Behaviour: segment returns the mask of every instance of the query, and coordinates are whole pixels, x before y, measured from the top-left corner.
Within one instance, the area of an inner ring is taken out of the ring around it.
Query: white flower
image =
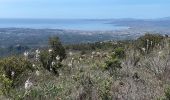
[[[11,73],[12,78],[13,76],[14,78],[15,73],[13,70]]]
[[[98,52],[95,54],[99,55],[102,53]]]
[[[37,48],[36,53],[37,54],[41,53],[40,52]]]
[[[117,42],[113,42],[114,46],[115,45],[119,44]]]
[[[36,53],[36,60],[39,60],[39,56],[41,55],[39,55],[40,53],[40,52],[37,48]]]
[[[39,58],[39,55],[37,53],[36,55],[36,59],[38,62]]]
[[[157,56],[161,56],[162,55],[162,51],[159,51],[158,53],[159,55]]]
[[[68,66],[71,67],[72,67],[72,63],[69,63]]]
[[[71,61],[72,64],[74,62],[74,58],[72,58]]]
[[[52,67],[50,65],[50,71],[52,71]]]
[[[74,54],[71,52],[69,52],[69,55],[72,56]]]
[[[101,56],[101,53],[99,52],[96,53],[97,56]]]
[[[79,60],[82,61],[83,60],[80,56]]]
[[[37,69],[36,71],[36,75],[39,76],[40,74],[40,73]]]
[[[151,41],[151,47],[153,45],[153,41]]]
[[[147,50],[144,48],[142,48],[142,51],[145,52]]]
[[[57,55],[56,60],[59,61],[60,59],[59,55]]]
[[[28,79],[27,81],[26,79],[25,85],[25,89],[28,90],[33,86],[33,83]]]
[[[4,74],[1,76],[6,77],[6,75]]]
[[[54,60],[51,64],[52,64],[53,67],[55,64]]]
[[[32,67],[35,67],[35,64],[32,64]]]
[[[92,54],[93,55],[96,53],[93,51]]]
[[[50,54],[52,51],[52,49],[47,50],[49,51]]]
[[[62,76],[62,73],[59,73],[59,76]]]
[[[24,52],[24,56],[27,57],[28,57],[29,52]]]

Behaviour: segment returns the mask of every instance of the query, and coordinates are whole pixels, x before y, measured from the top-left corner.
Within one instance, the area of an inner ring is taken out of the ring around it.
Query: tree
[[[55,36],[56,37],[50,37],[49,40],[49,44],[51,49],[48,50],[50,51],[44,50],[45,51],[41,52],[40,57],[40,62],[41,62],[43,67],[49,71],[52,72],[58,76],[59,75],[58,70],[58,68],[62,67],[61,61],[62,63],[63,59],[67,58],[66,57],[66,54],[65,49],[59,40],[59,38]]]
[[[54,36],[55,37],[50,37],[49,40],[49,44],[52,49],[52,59],[55,59],[58,55],[60,57],[60,61],[61,61],[66,58],[66,54],[65,49],[62,45],[58,37]]]

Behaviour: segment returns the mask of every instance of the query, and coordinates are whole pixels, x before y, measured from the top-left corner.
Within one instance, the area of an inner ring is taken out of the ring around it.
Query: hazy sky
[[[170,0],[0,0],[0,18],[90,18],[88,19],[95,18],[99,18],[97,19],[106,18],[157,18],[166,17],[170,16]]]

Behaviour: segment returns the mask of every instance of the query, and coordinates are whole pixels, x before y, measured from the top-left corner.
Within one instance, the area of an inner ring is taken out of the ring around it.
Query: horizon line
[[[34,19],[32,20],[36,19],[37,21],[37,19],[42,20],[40,19],[45,20],[50,20],[48,19],[55,20],[109,20],[113,19],[111,20],[116,19],[134,19],[138,20],[142,19],[145,20],[158,19],[163,19],[170,18],[170,16],[167,16],[165,17],[150,18],[141,18],[127,17],[113,18],[8,18],[10,17],[6,18],[0,18],[1,19]]]

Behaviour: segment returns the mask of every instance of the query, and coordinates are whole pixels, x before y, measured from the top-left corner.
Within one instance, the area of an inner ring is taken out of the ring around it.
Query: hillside
[[[36,48],[38,49],[28,51],[23,54],[18,56],[6,57],[0,59],[0,95],[1,93],[0,99],[5,100],[9,99],[22,100],[43,100],[47,99],[52,100],[116,100],[155,100],[159,99],[164,100],[169,100],[169,89],[170,78],[169,74],[170,68],[170,50],[170,38],[159,35],[146,34],[146,35],[141,37],[136,40],[126,41],[110,41],[91,43],[78,44],[68,45],[63,47],[58,39],[59,38],[50,38],[48,48]]]

